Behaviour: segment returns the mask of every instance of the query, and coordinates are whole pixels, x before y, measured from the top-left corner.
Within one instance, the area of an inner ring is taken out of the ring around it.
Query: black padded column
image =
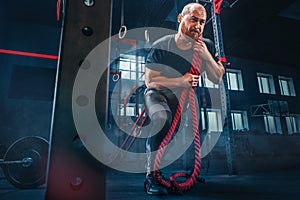
[[[62,37],[60,58],[58,72],[58,77],[56,85],[56,96],[54,105],[53,120],[51,135],[51,142],[47,182],[46,199],[51,200],[55,200],[60,199],[64,200],[89,199],[105,199],[105,175],[104,166],[89,153],[81,142],[77,132],[72,114],[72,91],[76,75],[82,62],[92,49],[110,36],[111,12],[111,0],[96,0],[92,1],[76,0],[67,0],[66,5]],[[104,126],[106,118],[107,84],[107,75],[105,74],[102,78],[97,90],[101,90],[102,98],[97,101],[99,109],[99,123]],[[106,55],[101,57],[107,57],[107,64],[109,57],[109,48],[107,48]],[[86,4],[86,2],[94,2],[92,6]]]

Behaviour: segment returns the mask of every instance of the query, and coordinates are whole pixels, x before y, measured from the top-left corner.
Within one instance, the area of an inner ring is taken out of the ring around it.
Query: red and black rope
[[[191,189],[195,184],[200,173],[201,161],[201,152],[200,137],[199,133],[198,124],[197,110],[195,100],[195,94],[193,89],[184,89],[179,100],[179,104],[172,122],[171,127],[167,134],[163,140],[157,152],[154,164],[154,176],[161,184],[167,188],[177,192],[182,193]],[[194,168],[192,174],[190,175],[183,172],[179,172],[172,174],[170,178],[170,182],[169,182],[162,178],[159,172],[160,164],[165,152],[167,144],[168,144],[173,136],[174,132],[179,121],[181,116],[183,106],[188,94],[189,96],[189,100],[192,116],[192,121],[193,127],[192,125],[194,135],[195,155],[195,159]],[[191,68],[189,72],[195,75],[200,75],[200,68],[202,64],[202,60],[199,57],[195,51],[193,56]],[[178,182],[175,180],[179,177],[187,178],[182,182]]]

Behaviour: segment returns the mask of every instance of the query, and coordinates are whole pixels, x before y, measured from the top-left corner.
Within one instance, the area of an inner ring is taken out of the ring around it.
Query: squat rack
[[[223,77],[223,81],[220,85],[220,93],[221,101],[222,115],[224,120],[225,118],[223,129],[223,133],[225,137],[225,141],[226,155],[228,174],[233,176],[234,172],[233,168],[232,151],[232,145],[233,141],[232,132],[232,128],[231,109],[229,92],[226,75]],[[231,8],[240,0],[236,0],[231,4],[222,0],[196,0],[197,3],[202,2],[206,4],[211,4],[211,18],[206,23],[212,22],[214,41],[215,47],[220,59],[226,70],[226,60],[224,47],[223,42],[222,30],[220,14],[222,8],[222,4],[226,3],[227,7]]]

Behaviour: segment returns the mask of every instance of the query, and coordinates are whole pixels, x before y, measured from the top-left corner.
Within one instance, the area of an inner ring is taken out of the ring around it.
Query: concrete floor
[[[205,179],[205,183],[197,183],[192,190],[182,195],[177,195],[171,194],[159,197],[146,195],[143,190],[143,186],[144,174],[130,174],[109,170],[107,171],[106,192],[106,199],[109,200],[138,200],[175,199],[186,199],[219,200],[249,199],[254,200],[283,199],[285,200],[300,199],[300,179],[300,170],[292,170],[278,171],[229,176],[227,175],[206,175],[201,177]],[[8,183],[1,172],[0,181],[0,200],[15,200],[19,199],[26,200],[35,200],[44,199],[45,189],[44,185],[37,189],[29,189],[23,190],[17,189]]]

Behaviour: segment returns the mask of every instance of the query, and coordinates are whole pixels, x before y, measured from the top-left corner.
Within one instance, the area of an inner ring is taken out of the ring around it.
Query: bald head
[[[182,39],[185,35],[192,39],[197,41],[202,35],[207,17],[205,8],[200,4],[198,3],[188,3],[183,9],[181,13],[179,13],[178,18],[179,25],[178,30],[178,34]]]
[[[197,3],[190,3],[186,5],[185,5],[181,13],[182,15],[183,16],[184,16],[191,13],[192,12],[194,12],[192,11],[196,9],[198,10],[204,14],[206,15],[206,10],[201,4]]]

